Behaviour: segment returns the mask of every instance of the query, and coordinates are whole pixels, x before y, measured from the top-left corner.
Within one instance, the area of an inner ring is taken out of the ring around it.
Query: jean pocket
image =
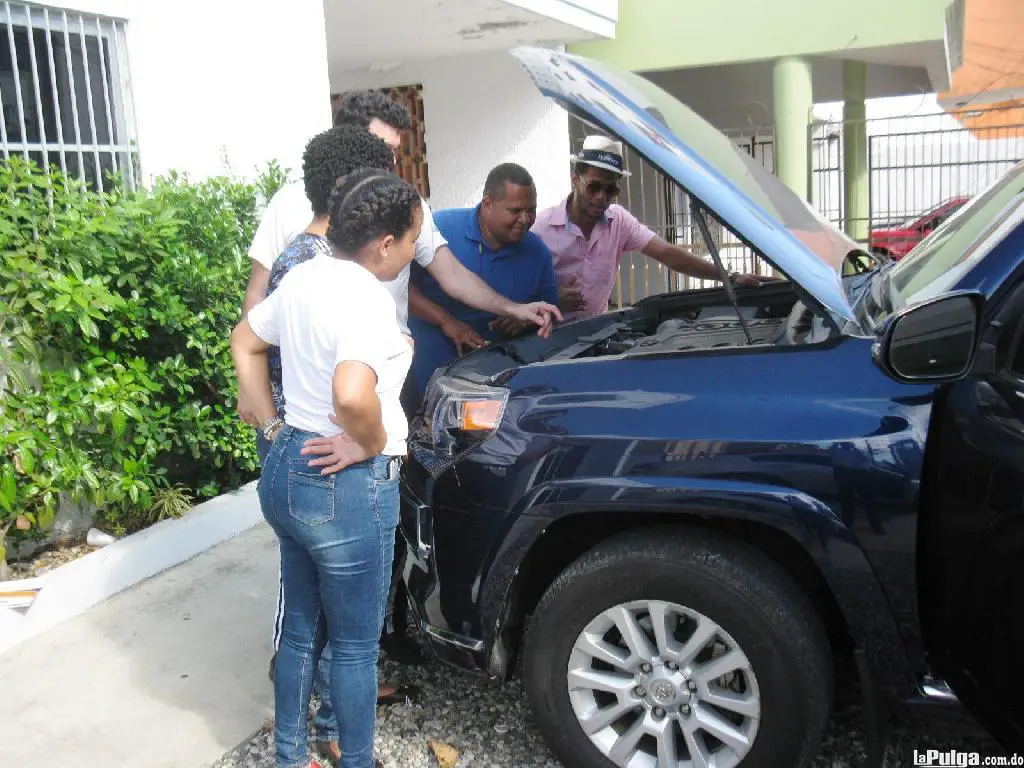
[[[391,528],[398,525],[400,501],[400,459],[396,458],[386,462],[381,462],[379,469],[375,467],[373,484],[374,488],[375,510],[377,519]]]
[[[288,500],[289,514],[295,521],[310,526],[316,526],[332,521],[335,515],[335,474],[323,475],[289,469],[288,476]]]
[[[370,472],[372,480],[376,483],[380,484],[397,483],[400,476],[401,465],[402,461],[401,457],[395,456],[386,456],[382,455],[373,459],[370,464]]]

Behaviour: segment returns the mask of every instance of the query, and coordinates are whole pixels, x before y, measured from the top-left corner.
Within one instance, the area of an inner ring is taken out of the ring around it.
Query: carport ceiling
[[[500,0],[325,0],[327,45],[331,72],[357,70],[386,71],[412,61],[455,55],[507,49],[522,44],[551,44],[589,39],[595,36],[586,31],[522,9]]]

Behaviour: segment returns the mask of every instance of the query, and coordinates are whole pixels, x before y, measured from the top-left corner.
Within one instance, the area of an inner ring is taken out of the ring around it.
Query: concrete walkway
[[[277,592],[278,557],[276,539],[268,527],[262,523],[103,602],[88,611],[0,655],[0,766],[53,766],[57,768],[197,768],[208,765],[252,734],[272,713],[272,688],[267,678],[272,621]]]

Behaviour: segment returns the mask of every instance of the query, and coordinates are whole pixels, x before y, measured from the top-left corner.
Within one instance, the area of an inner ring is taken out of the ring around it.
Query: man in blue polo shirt
[[[513,301],[526,302],[545,301],[557,306],[559,301],[551,252],[540,238],[530,231],[536,218],[537,198],[535,184],[526,169],[514,163],[504,163],[494,168],[487,177],[481,202],[473,208],[440,210],[434,213],[435,223],[456,258],[495,291]],[[431,375],[460,354],[463,347],[476,348],[489,341],[515,337],[530,331],[526,324],[469,307],[448,295],[428,272],[413,264],[410,278],[409,325],[415,344],[411,376],[417,402],[421,398]]]

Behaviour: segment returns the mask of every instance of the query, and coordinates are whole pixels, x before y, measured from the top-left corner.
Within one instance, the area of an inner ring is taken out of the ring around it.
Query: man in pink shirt
[[[555,206],[539,212],[532,228],[553,253],[555,273],[565,320],[574,320],[592,317],[607,311],[622,255],[627,252],[640,252],[677,272],[704,279],[719,280],[720,276],[714,263],[697,257],[685,248],[669,243],[639,221],[625,208],[613,202],[619,193],[621,179],[630,175],[623,167],[622,143],[600,136],[588,136],[579,154],[573,157],[572,190],[568,197]],[[733,284],[755,286],[762,280],[754,275],[732,275]]]

